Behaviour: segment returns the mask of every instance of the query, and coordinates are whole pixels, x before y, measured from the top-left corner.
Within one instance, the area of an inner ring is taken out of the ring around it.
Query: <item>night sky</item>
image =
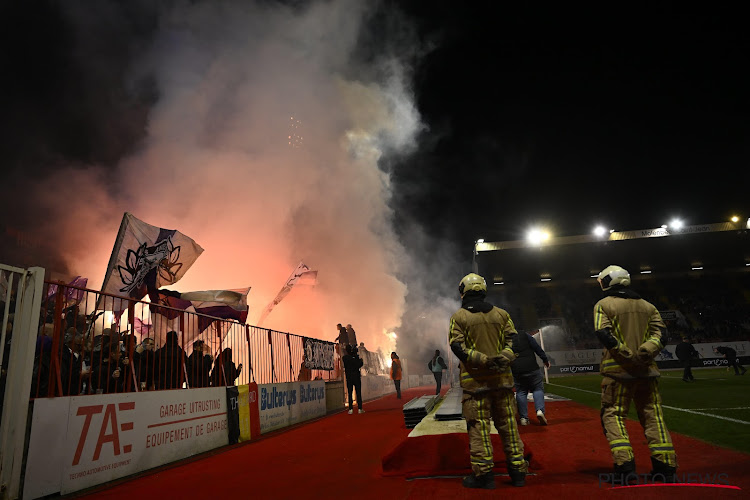
[[[552,8],[492,2],[403,2],[404,9],[417,20],[422,41],[435,46],[417,65],[415,81],[419,110],[429,128],[423,135],[419,152],[396,177],[410,184],[420,179],[424,191],[403,193],[404,205],[435,233],[470,246],[474,239],[498,240],[521,239],[529,226],[542,223],[556,234],[586,234],[598,223],[620,230],[657,227],[677,216],[692,224],[724,221],[734,212],[750,216],[747,195],[750,123],[748,119],[748,33],[740,24],[738,12],[656,7],[640,10],[629,6],[572,9],[568,6]]]
[[[440,304],[432,330],[442,331],[445,312],[455,307],[457,282],[470,269],[473,241],[521,240],[532,225],[544,225],[554,235],[586,234],[598,223],[617,230],[655,228],[678,216],[688,224],[720,223],[735,214],[748,218],[749,115],[748,32],[740,9],[615,5],[576,8],[482,2],[387,0],[380,2],[247,2],[55,1],[4,2],[0,8],[5,65],[1,82],[0,154],[3,164],[3,194],[0,198],[0,262],[23,266],[39,264],[70,277],[90,271],[75,268],[86,259],[87,246],[96,245],[95,272],[102,271],[122,212],[138,208],[151,218],[196,231],[204,230],[177,200],[155,200],[170,187],[142,198],[119,182],[133,170],[175,178],[177,173],[159,174],[147,162],[177,170],[194,155],[167,157],[178,164],[161,163],[166,135],[173,133],[198,155],[227,152],[264,160],[247,164],[247,177],[226,185],[249,186],[285,164],[278,151],[265,150],[267,132],[279,115],[287,120],[286,97],[305,118],[307,150],[335,163],[345,116],[334,94],[343,79],[351,96],[368,89],[401,112],[420,123],[399,137],[399,125],[374,132],[380,154],[376,167],[389,178],[385,192],[371,171],[357,180],[351,170],[320,173],[330,186],[305,172],[285,172],[281,179],[313,179],[287,220],[264,237],[279,240],[259,251],[242,283],[267,301],[300,257],[286,250],[300,246],[325,275],[362,284],[361,296],[350,296],[351,304],[375,304],[393,313],[394,306],[367,293],[374,276],[357,274],[374,262],[392,266],[391,273],[409,292],[386,280],[380,296],[406,295],[404,328],[429,315],[429,304]],[[223,241],[210,240],[203,262],[237,242],[237,222],[227,224]],[[351,220],[349,229],[325,218],[330,213],[358,213],[377,210],[371,221]],[[194,68],[213,59],[238,63],[238,73],[228,66],[208,77]],[[206,114],[183,97],[203,85],[209,98]],[[252,233],[257,209],[251,205],[231,208],[248,214],[241,227]],[[285,196],[261,199],[263,210],[282,213]],[[252,276],[266,258],[277,259],[274,276]],[[275,193],[280,179],[268,177],[256,196]],[[180,135],[186,127],[204,127],[197,138]],[[256,45],[282,49],[267,59]],[[247,147],[231,142],[247,128]],[[298,67],[288,62],[300,53],[307,54]],[[206,172],[192,171],[199,187]],[[267,102],[270,115],[254,117]],[[188,120],[172,120],[183,107]],[[204,200],[210,212],[217,196]],[[277,99],[278,86],[290,91]],[[373,254],[372,241],[384,242]],[[321,319],[331,325],[341,316]],[[367,205],[370,194],[381,201]],[[238,108],[250,117],[235,116]]]

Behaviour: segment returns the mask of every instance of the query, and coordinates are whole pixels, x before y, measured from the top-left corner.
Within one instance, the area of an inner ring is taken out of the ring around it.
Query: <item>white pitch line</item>
[[[750,422],[742,420],[705,413],[699,411],[687,409],[680,408],[664,405],[662,405],[662,408],[685,412],[687,413],[700,415],[727,421],[743,424],[750,425]],[[600,394],[599,392],[581,389],[562,385],[549,383],[548,385],[560,387],[569,389],[576,390],[593,394]]]
[[[750,407],[732,407],[730,408],[702,408],[692,409],[690,410],[699,411],[720,410],[745,410],[750,409]]]

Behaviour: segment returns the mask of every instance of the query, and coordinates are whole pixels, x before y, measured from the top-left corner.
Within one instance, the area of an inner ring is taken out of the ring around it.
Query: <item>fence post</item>
[[[246,340],[248,347],[248,358],[249,370],[250,374],[249,381],[255,382],[252,360],[252,352],[250,338],[250,326],[245,324],[245,330]]]
[[[39,327],[39,319],[43,290],[45,270],[39,267],[32,267],[25,271],[20,269],[22,274],[19,284],[13,329],[13,343],[9,359],[2,419],[0,426],[0,494],[3,499],[17,499],[19,495],[29,405],[29,401],[35,349]]]
[[[295,380],[296,378],[294,373],[294,369],[292,361],[292,355],[290,341],[290,337],[289,333],[286,333],[286,340],[288,348],[289,357],[290,369],[290,380]]]

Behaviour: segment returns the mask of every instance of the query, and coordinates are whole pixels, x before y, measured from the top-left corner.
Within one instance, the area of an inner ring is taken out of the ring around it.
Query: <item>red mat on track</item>
[[[550,426],[531,425],[519,428],[524,444],[534,452],[531,471],[524,488],[511,487],[507,476],[497,476],[497,491],[464,490],[458,477],[405,480],[401,477],[385,476],[380,459],[396,448],[411,431],[404,426],[402,407],[404,402],[429,391],[429,387],[403,391],[404,399],[399,401],[392,395],[365,405],[366,414],[340,413],[265,436],[258,441],[226,448],[190,461],[172,465],[91,493],[91,497],[130,500],[177,498],[185,499],[222,497],[272,499],[333,499],[353,496],[361,500],[449,500],[495,498],[615,498],[664,499],[747,498],[750,494],[750,455],[722,448],[681,435],[672,434],[680,466],[677,474],[707,477],[725,473],[728,484],[742,489],[721,489],[706,485],[660,486],[618,489],[598,482],[598,475],[608,473],[612,466],[609,447],[602,433],[598,411],[574,402],[550,402],[545,406]],[[627,425],[635,452],[638,474],[648,473],[650,468],[648,449],[638,422],[628,421]],[[440,450],[445,454],[468,454],[467,448]],[[501,446],[495,449],[495,460],[504,460]]]
[[[466,475],[471,473],[468,434],[449,433],[451,434],[428,435],[406,438],[382,458],[383,476],[401,476],[407,478],[454,475]],[[498,434],[492,434],[491,439],[496,459],[494,471],[499,474],[507,474],[507,465],[504,458],[502,444]],[[536,465],[529,447],[525,445],[525,458],[532,466]]]

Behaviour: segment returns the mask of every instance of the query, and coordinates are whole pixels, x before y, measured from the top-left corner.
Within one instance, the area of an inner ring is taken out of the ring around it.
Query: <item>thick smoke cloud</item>
[[[368,2],[330,1],[291,6],[266,2],[174,2],[167,8],[133,5],[104,4],[91,12],[72,2],[62,13],[75,54],[81,75],[100,72],[83,83],[104,82],[113,87],[87,89],[93,97],[117,91],[128,95],[107,110],[114,113],[87,124],[129,130],[127,149],[110,162],[99,156],[61,154],[53,161],[37,162],[48,169],[31,183],[19,176],[17,183],[27,189],[28,217],[16,221],[33,238],[53,238],[58,274],[84,275],[95,288],[101,283],[123,211],[127,211],[153,225],[176,229],[194,238],[206,250],[175,288],[181,291],[249,287],[250,323],[254,322],[300,260],[320,273],[317,287],[296,289],[266,318],[265,327],[333,340],[336,323],[351,323],[368,347],[393,348],[384,332],[400,327],[407,291],[403,270],[407,251],[394,232],[390,177],[382,159],[412,152],[420,125],[409,84],[410,69],[401,56],[414,55],[403,45],[398,53],[362,47],[364,23],[371,20],[376,4]],[[90,32],[103,23],[112,25],[112,33],[133,38],[111,50],[128,62],[112,77],[111,54],[97,54]],[[129,100],[140,112],[116,113]],[[361,53],[369,54],[367,61],[356,60]]]

